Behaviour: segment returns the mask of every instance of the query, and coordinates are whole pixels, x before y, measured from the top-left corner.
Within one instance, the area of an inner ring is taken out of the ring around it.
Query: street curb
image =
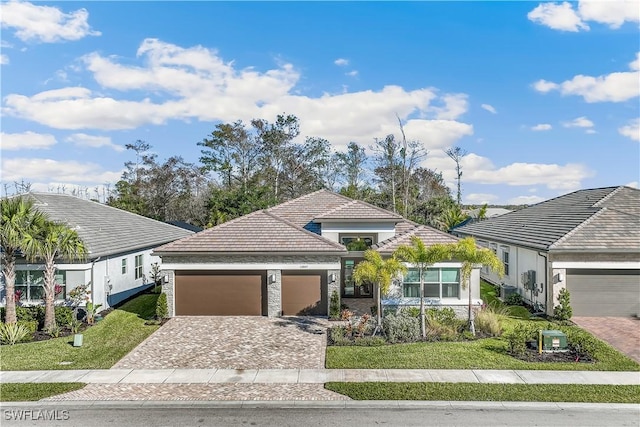
[[[292,409],[301,408],[314,409],[415,409],[440,408],[449,410],[480,409],[507,410],[547,410],[551,411],[580,409],[590,411],[613,410],[635,412],[640,413],[640,404],[606,403],[552,402],[492,402],[470,401],[408,401],[404,400],[394,401],[377,400],[359,401],[352,400],[344,401],[315,401],[311,400],[277,401],[148,401],[46,401],[24,402],[0,402],[0,410],[7,410],[12,408],[47,407],[55,407],[59,409],[117,408],[126,409],[169,408],[250,409],[269,408]]]

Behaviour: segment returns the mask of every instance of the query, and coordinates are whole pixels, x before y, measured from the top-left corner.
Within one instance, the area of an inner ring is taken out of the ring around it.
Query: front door
[[[342,261],[342,296],[348,298],[371,298],[373,289],[372,285],[368,283],[357,285],[353,278],[353,271],[358,263],[364,260],[363,258],[343,258]]]

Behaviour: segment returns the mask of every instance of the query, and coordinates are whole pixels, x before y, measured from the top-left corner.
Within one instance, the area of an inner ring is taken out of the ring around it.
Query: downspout
[[[549,299],[548,297],[549,295],[549,289],[550,277],[548,269],[548,258],[547,254],[543,254],[539,252],[538,251],[538,256],[543,257],[545,261],[545,265],[544,269],[545,273],[544,278],[545,278],[545,282],[543,285],[544,297],[545,305],[544,303],[545,308],[544,310],[546,316],[548,309],[547,307]]]
[[[94,298],[94,269],[95,263],[99,261],[101,258],[101,256],[98,257],[92,261],[91,266],[91,289],[90,287],[91,295],[91,301],[95,303]]]

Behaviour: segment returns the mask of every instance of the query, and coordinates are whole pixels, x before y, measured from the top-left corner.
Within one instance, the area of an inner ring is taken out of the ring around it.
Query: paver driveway
[[[225,316],[206,317],[196,316],[174,317],[117,363],[113,368],[142,369],[183,368],[260,369],[306,368],[311,369],[324,368],[325,358],[327,319],[304,317],[291,317],[275,318],[240,316],[229,317]]]
[[[640,319],[629,317],[574,317],[571,320],[582,328],[585,329],[600,339],[606,342],[626,355],[640,363]]]

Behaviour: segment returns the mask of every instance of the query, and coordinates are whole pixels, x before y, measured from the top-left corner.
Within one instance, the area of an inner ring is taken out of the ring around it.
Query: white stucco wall
[[[380,242],[395,236],[395,223],[343,223],[321,223],[321,235],[328,239],[339,243],[339,234],[358,233],[377,234],[377,241]]]

